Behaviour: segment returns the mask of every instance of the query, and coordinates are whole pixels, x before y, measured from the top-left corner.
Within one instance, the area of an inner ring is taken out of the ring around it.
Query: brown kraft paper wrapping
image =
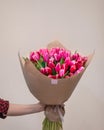
[[[71,78],[56,79],[52,79],[48,77],[43,74],[35,67],[31,61],[27,60],[25,61],[19,54],[19,58],[21,65],[21,66],[25,80],[29,89],[33,96],[37,98],[40,102],[45,104],[48,105],[60,105],[62,104],[69,99],[74,90],[77,85],[79,81],[93,57],[94,53],[88,55],[88,59],[85,65],[85,69],[81,72],[80,73],[70,77]],[[53,47],[58,47],[65,48],[60,42],[56,41],[53,42],[48,44],[47,47],[49,49]],[[48,110],[49,112],[49,109]]]

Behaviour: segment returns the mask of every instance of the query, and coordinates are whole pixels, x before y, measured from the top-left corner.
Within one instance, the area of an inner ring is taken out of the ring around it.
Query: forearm
[[[7,111],[7,116],[17,116],[31,114],[43,111],[44,110],[44,106],[41,104],[40,103],[27,105],[19,104],[11,104],[10,102],[8,112]]]

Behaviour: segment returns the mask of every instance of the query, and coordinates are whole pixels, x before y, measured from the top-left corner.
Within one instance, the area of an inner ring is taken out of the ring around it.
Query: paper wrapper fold
[[[24,75],[25,80],[30,91],[33,95],[34,96],[41,102],[48,105],[59,105],[64,103],[64,102],[68,100],[79,81],[84,72],[89,64],[93,56],[93,54],[92,54],[88,56],[88,60],[86,64],[85,69],[80,73],[73,76],[69,78],[63,79],[52,79],[44,75],[34,66],[32,62],[28,60],[24,61],[24,60],[19,53],[19,58],[21,65],[22,70]],[[58,41],[54,41],[54,42],[48,44],[47,48],[49,49],[53,47],[59,47],[64,48],[64,46],[60,43]]]

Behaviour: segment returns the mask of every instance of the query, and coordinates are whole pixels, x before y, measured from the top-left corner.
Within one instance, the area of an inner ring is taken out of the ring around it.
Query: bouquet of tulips
[[[19,55],[21,65],[26,82],[29,89],[32,94],[41,102],[45,104],[46,104],[45,115],[46,116],[43,122],[43,130],[62,130],[62,123],[63,117],[65,113],[64,105],[63,105],[65,101],[67,101],[71,95],[77,84],[84,72],[86,68],[89,64],[93,55],[85,56],[83,56],[76,51],[73,53],[69,50],[65,49],[65,47],[60,43],[55,41],[49,44],[48,44],[47,48],[43,48],[38,50],[39,51],[31,51],[28,57],[22,58]]]
[[[68,78],[73,75],[76,74],[80,73],[83,69],[84,71],[86,60],[87,62],[87,57],[81,55],[77,52],[76,51],[73,55],[70,50],[66,50],[65,48],[54,47],[50,49],[50,50],[46,48],[45,49],[41,49],[38,51],[32,51],[29,56],[29,59],[39,71],[50,78],[56,79],[63,78]]]

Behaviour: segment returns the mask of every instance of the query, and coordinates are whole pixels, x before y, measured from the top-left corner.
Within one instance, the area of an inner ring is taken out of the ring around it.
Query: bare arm
[[[31,114],[39,112],[44,111],[44,107],[46,107],[44,105],[40,103],[34,104],[25,105],[23,104],[11,104],[10,102],[8,112],[7,111],[7,116],[17,116]]]

